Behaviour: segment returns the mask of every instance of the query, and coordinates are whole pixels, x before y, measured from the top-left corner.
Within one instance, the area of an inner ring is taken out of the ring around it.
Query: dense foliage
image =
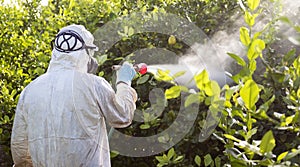
[[[146,111],[150,106],[148,97],[151,89],[158,87],[163,88],[166,98],[163,104],[157,103],[157,105],[166,105],[165,112],[161,116],[144,123],[134,122],[130,127],[120,130],[124,133],[137,136],[149,136],[165,129],[172,124],[178,114],[181,98],[185,98],[185,106],[199,105],[199,110],[210,109],[213,122],[204,122],[207,112],[199,112],[193,128],[183,140],[164,153],[153,156],[138,158],[122,156],[115,152],[112,155],[112,166],[119,166],[250,166],[260,166],[277,165],[300,166],[300,116],[300,59],[294,49],[284,55],[274,55],[271,39],[276,38],[272,28],[273,24],[269,24],[269,31],[263,30],[253,31],[253,27],[262,10],[259,0],[248,0],[243,2],[246,6],[244,14],[245,22],[244,26],[240,27],[240,40],[247,50],[246,60],[242,59],[240,54],[228,53],[242,69],[232,77],[235,82],[232,86],[226,85],[222,88],[214,81],[209,79],[208,73],[204,71],[194,77],[198,90],[192,93],[184,87],[171,83],[166,73],[162,72],[158,78],[149,74],[139,77],[133,81],[133,86],[137,91],[140,97],[137,103],[137,108],[141,111]],[[98,1],[88,0],[53,0],[46,6],[41,6],[39,0],[20,2],[15,6],[0,5],[1,30],[0,35],[0,56],[1,60],[0,89],[0,150],[8,155],[5,160],[1,158],[0,165],[12,163],[9,153],[10,136],[15,109],[20,93],[27,84],[46,71],[51,55],[51,41],[60,28],[72,23],[83,24],[92,32],[106,23],[118,17],[141,11],[160,12],[172,13],[188,19],[202,29],[209,36],[218,30],[223,28],[224,23],[235,11],[240,10],[237,1],[227,0],[150,0],[133,2],[126,0]],[[187,52],[188,46],[179,41],[174,46],[170,40],[169,35],[156,33],[129,33],[128,27],[124,27],[128,35],[120,34],[121,40],[104,53],[96,56],[101,65],[97,74],[104,77],[111,82],[114,74],[110,68],[112,64],[117,64],[135,50],[150,47],[156,47],[165,48],[178,54]],[[262,60],[266,69],[261,79],[257,80],[253,76],[256,70],[258,58]],[[199,142],[200,131],[206,128],[212,134],[207,140]],[[279,15],[273,18],[272,23],[281,19],[300,33],[300,28],[285,18],[280,18]],[[279,61],[272,61],[271,56],[278,56]],[[210,129],[216,122],[218,122],[217,128]],[[161,139],[161,142],[170,142],[170,139]],[[218,114],[223,114],[219,119]],[[148,112],[148,117],[152,116]]]

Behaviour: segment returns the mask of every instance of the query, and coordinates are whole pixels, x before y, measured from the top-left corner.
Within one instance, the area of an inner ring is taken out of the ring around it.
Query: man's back
[[[75,71],[68,70],[64,71],[47,73],[38,78],[26,88],[26,95],[24,98],[24,106],[23,110],[28,115],[27,119],[28,129],[33,129],[28,132],[29,149],[34,164],[41,166],[48,164],[45,166],[92,166],[88,162],[97,162],[98,165],[103,163],[101,159],[108,156],[108,144],[102,145],[101,149],[99,143],[107,143],[105,124],[104,119],[101,115],[99,106],[97,106],[97,102],[94,98],[93,86],[88,87],[87,82],[93,82],[93,77],[86,73],[80,73]]]
[[[130,125],[133,118],[137,96],[135,90],[129,86],[136,72],[132,66],[127,63],[120,68],[117,73],[117,92],[114,91],[109,83],[104,79],[95,75],[88,73],[89,62],[93,60],[92,56],[96,47],[93,43],[93,36],[83,26],[77,25],[71,25],[62,29],[55,38],[55,47],[52,52],[52,57],[47,72],[29,84],[22,92],[19,99],[15,116],[11,139],[11,149],[14,162],[16,166],[36,166],[40,167],[44,166],[51,167],[102,166],[109,167],[110,163],[108,139],[105,122],[107,122],[114,127],[121,128]]]

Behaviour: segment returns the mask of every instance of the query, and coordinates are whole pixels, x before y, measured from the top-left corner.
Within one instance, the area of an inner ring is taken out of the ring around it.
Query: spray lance
[[[134,67],[135,71],[143,75],[143,74],[147,73],[147,65],[144,63],[138,63],[140,64],[136,64],[132,67]],[[121,67],[121,65],[113,65],[112,68],[114,70],[119,70]]]

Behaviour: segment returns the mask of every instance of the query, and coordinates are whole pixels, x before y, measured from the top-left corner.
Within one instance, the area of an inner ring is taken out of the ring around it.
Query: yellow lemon
[[[174,45],[176,43],[176,39],[175,36],[171,35],[170,36],[168,39],[168,44],[170,45]]]

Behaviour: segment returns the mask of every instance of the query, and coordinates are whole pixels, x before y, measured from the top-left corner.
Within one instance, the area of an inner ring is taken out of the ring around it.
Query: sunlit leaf
[[[236,55],[236,54],[231,53],[227,53],[230,57],[234,59],[239,65],[244,66],[246,65],[246,63],[241,57]]]
[[[197,87],[201,90],[204,90],[205,89],[205,85],[209,83],[210,81],[208,73],[206,70],[203,70],[202,72],[194,77]]]
[[[259,14],[253,14],[253,16],[250,12],[246,11],[245,10],[245,14],[244,17],[245,21],[248,25],[248,26],[252,27],[255,23],[255,20],[258,15]]]
[[[286,117],[285,122],[285,126],[288,126],[291,122],[292,124],[293,118],[294,120],[295,115],[290,116]]]
[[[271,152],[274,148],[276,146],[275,139],[271,130],[267,132],[263,137],[261,141],[260,148],[260,152],[264,154],[265,153]]]
[[[259,5],[260,3],[260,0],[247,0],[248,6],[253,12]]]
[[[166,100],[167,99],[177,98],[180,94],[181,92],[181,86],[174,86],[170,88],[165,91]]]
[[[228,134],[224,134],[224,138],[225,137],[228,139],[238,142],[242,141],[241,140],[236,138],[236,137],[233,136]]]
[[[255,107],[255,103],[258,101],[259,95],[260,90],[256,83],[252,80],[248,80],[245,84],[241,89],[240,91],[240,95],[244,102],[246,107],[251,110],[252,109]]]
[[[257,65],[256,67],[256,61],[255,60],[251,60],[249,64],[249,70],[253,73],[256,69]]]
[[[293,65],[296,70],[296,73],[299,77],[300,75],[300,56],[294,61]]]
[[[219,86],[217,82],[215,81],[212,81],[208,82],[208,83],[204,85],[204,90],[207,96],[212,96],[219,95],[221,91]]]
[[[157,76],[158,78],[157,79],[165,81],[170,81],[174,80],[174,78],[170,76],[170,71],[168,70],[164,70],[166,71],[158,69],[157,72]]]
[[[285,158],[288,153],[287,151],[282,153],[277,157],[277,162],[279,162],[283,159]]]
[[[261,55],[262,52],[265,48],[265,43],[264,41],[260,39],[255,39],[257,40],[254,40],[251,44],[247,54],[248,59],[251,60],[255,59],[260,55]]]
[[[240,30],[240,39],[242,43],[246,46],[248,46],[250,44],[251,40],[249,33],[249,30],[245,27],[241,27]],[[230,56],[232,57],[231,54]],[[239,56],[238,58],[240,58]]]

